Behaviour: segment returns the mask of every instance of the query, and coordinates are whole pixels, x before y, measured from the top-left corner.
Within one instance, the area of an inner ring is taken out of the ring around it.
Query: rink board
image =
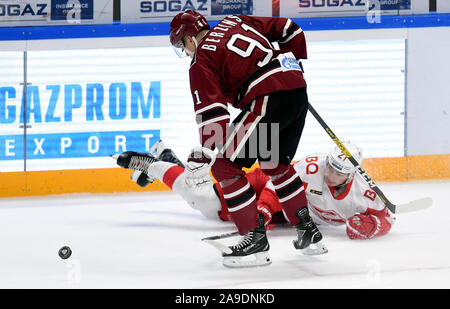
[[[103,169],[88,169],[45,171],[17,172],[1,173],[0,197],[26,196],[60,194],[81,193],[103,193],[126,192],[163,191],[170,190],[167,186],[157,181],[143,189],[130,180],[131,171],[118,168],[105,168]],[[382,158],[369,158],[364,160],[363,167],[373,180],[377,182],[443,179],[450,178],[450,154],[442,155],[415,156]]]

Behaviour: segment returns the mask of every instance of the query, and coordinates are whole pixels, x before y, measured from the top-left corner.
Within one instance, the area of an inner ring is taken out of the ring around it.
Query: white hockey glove
[[[185,168],[185,180],[187,185],[191,187],[196,186],[201,186],[210,184],[214,183],[209,173],[211,167],[215,161],[216,155],[211,149],[199,146],[192,149],[187,161]]]

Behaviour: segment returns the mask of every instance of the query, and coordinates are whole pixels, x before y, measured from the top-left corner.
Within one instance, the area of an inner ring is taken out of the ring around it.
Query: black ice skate
[[[302,253],[306,255],[316,255],[323,254],[328,252],[327,248],[321,243],[322,235],[313,221],[309,215],[308,209],[309,208],[305,207],[298,210],[296,215],[300,219],[300,223],[295,226],[298,235],[298,239],[293,241],[294,247],[297,249],[301,250]]]
[[[158,161],[170,162],[171,163],[176,164],[184,168],[184,164],[178,159],[174,152],[170,149],[165,147],[165,145],[162,140],[157,141],[151,148],[149,152],[149,156],[156,157],[155,160]],[[137,170],[133,172],[131,177],[133,181],[134,181],[141,187],[145,187],[149,184],[154,182],[156,179],[148,175],[146,171],[144,172]]]
[[[261,266],[271,264],[271,259],[268,253],[270,247],[268,241],[264,224],[264,216],[260,213],[259,220],[259,226],[256,228],[248,232],[240,242],[236,245],[229,247],[227,251],[222,253],[224,266],[235,268],[236,267],[240,267]]]
[[[166,147],[162,140],[159,140],[158,142],[154,144],[150,150],[150,153],[155,153],[155,155],[159,160],[176,164],[184,168],[184,164],[179,160],[175,154],[170,148],[166,148]]]
[[[141,172],[142,171],[137,171],[135,170],[131,176],[131,179],[136,182],[139,186],[144,188],[145,187],[150,183],[152,183],[156,180],[155,179],[148,176],[147,173]]]
[[[114,154],[110,156],[117,160],[117,164],[122,167],[128,169],[132,169],[146,173],[150,165],[158,160],[153,155],[146,153],[141,153],[130,151],[128,151],[121,154]]]

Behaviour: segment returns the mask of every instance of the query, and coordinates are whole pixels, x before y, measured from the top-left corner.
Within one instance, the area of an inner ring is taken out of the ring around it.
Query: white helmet
[[[356,171],[355,167],[340,149],[336,146],[327,156],[327,161],[330,165],[332,167],[336,170],[342,173],[350,174],[350,178],[352,178]],[[363,160],[362,152],[360,148],[351,142],[349,141],[343,141],[342,143],[345,147],[351,154],[358,163],[361,164]]]

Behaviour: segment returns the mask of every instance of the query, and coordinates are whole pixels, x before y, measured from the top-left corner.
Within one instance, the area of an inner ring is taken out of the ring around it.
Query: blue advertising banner
[[[117,82],[108,84],[100,83],[35,86],[28,86],[26,90],[26,109],[22,103],[24,96],[23,87],[4,86],[0,88],[0,125],[23,124],[25,118],[31,129],[40,124],[75,124],[79,130],[93,122],[97,124],[110,121],[157,119],[161,119],[161,81],[154,81],[145,86],[140,82],[133,82],[129,83]],[[150,130],[128,130],[120,131],[45,133],[41,134],[28,134],[26,138],[27,152],[27,159],[75,158],[107,156],[113,153],[125,151],[130,148],[136,151],[148,151],[151,145],[160,139],[160,128]],[[10,134],[0,135],[0,160],[23,160],[24,144],[24,135]]]
[[[51,20],[66,20],[69,18],[85,20],[94,18],[94,0],[51,0]]]
[[[379,0],[381,10],[410,10],[411,8],[411,0]]]
[[[139,131],[122,131],[100,132],[62,133],[34,134],[27,135],[26,139],[27,153],[27,160],[34,159],[40,159],[98,157],[106,157],[114,153],[119,153],[130,150],[141,152],[148,152],[151,146],[160,139],[160,130],[141,130]],[[22,160],[24,155],[24,135],[0,135],[0,160]]]
[[[253,0],[211,0],[211,15],[231,15],[235,14],[252,15],[254,10],[253,5]]]

